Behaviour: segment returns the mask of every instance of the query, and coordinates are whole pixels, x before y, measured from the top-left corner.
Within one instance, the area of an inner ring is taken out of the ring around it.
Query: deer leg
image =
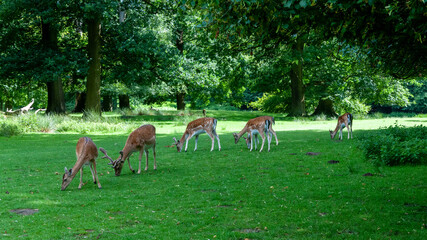
[[[83,165],[80,169],[80,182],[78,188],[79,189],[81,189],[83,184],[82,178],[83,174]]]
[[[260,151],[261,152],[262,152],[265,142],[265,137],[264,132],[260,132],[260,135],[262,139],[262,145]]]
[[[138,172],[136,173],[140,174],[141,172],[141,166],[142,156],[144,152],[144,147],[142,147],[140,151],[139,158],[139,163]]]
[[[195,147],[194,151],[198,150],[197,149],[197,147],[198,139],[199,135],[196,135],[195,138]]]
[[[147,150],[145,150],[146,162],[145,171],[149,170],[148,169],[148,157],[149,151]]]
[[[258,134],[255,134],[254,138],[251,138],[252,142],[253,140],[255,144],[255,150],[257,150],[259,141],[258,136]]]
[[[93,167],[93,164],[95,163],[92,163],[89,165],[93,180],[94,184],[98,183],[97,182],[95,178]]]
[[[189,140],[193,137],[191,136],[192,137],[188,136],[189,137],[185,136],[188,137],[186,139],[186,143],[185,152],[187,152],[188,144]]]
[[[275,136],[276,145],[278,145],[278,139],[276,133],[272,128],[270,124],[270,130],[269,128],[270,132],[270,137],[272,138],[271,134]]]
[[[94,179],[94,183],[97,183],[98,184],[98,188],[100,189],[102,188],[100,183],[98,177],[96,169],[96,163],[97,162],[93,161],[93,171],[92,173],[95,180]]]
[[[214,138],[213,134],[207,132],[207,133],[211,139],[212,144],[211,145],[211,150],[209,151],[213,151],[214,147],[215,137]]]
[[[131,167],[130,160],[130,156],[127,158],[129,167],[132,172],[135,173],[135,170]]]
[[[344,124],[348,131],[348,140],[350,138],[350,134],[348,122],[346,121],[345,120]],[[345,127],[343,126],[342,126],[341,131],[342,133],[342,129]],[[341,139],[343,138],[342,136]]]
[[[250,150],[251,152],[253,148],[253,144],[254,140],[253,137],[254,137],[252,133],[253,132],[250,133],[251,139],[250,138],[251,145]]]
[[[212,132],[216,139],[217,139],[219,148],[219,152],[221,149],[220,140],[218,135],[214,129],[213,132]]]

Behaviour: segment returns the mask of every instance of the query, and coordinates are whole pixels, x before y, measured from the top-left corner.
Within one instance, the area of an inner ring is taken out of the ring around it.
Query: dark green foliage
[[[18,135],[22,133],[22,130],[17,123],[11,122],[5,122],[7,121],[0,123],[0,138],[1,136],[5,137],[9,137]]]
[[[360,147],[364,150],[365,156],[376,165],[386,165],[391,166],[409,164],[427,164],[427,127],[421,125],[413,127],[406,127],[395,124],[395,125],[372,132],[364,134],[360,143]]]

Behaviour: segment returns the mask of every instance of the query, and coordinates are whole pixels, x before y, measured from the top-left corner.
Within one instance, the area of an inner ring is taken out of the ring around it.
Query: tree
[[[335,36],[341,39],[362,47],[360,51],[367,49],[372,52],[369,60],[394,76],[414,76],[425,71],[426,46],[421,43],[426,40],[427,26],[424,15],[426,7],[423,1],[412,1],[406,4],[398,1],[313,1],[303,0],[299,1],[290,0],[282,2],[268,1],[202,1],[198,4],[204,15],[202,26],[211,29],[211,35],[230,43],[230,50],[252,53],[258,50],[257,58],[274,56],[280,53],[281,45],[293,46],[293,53],[292,67],[290,72],[292,100],[290,107],[290,115],[302,115],[306,112],[304,106],[306,85],[302,80],[302,60],[297,52],[304,53],[304,47],[308,36],[313,34],[323,37],[314,43],[317,47],[322,41],[330,39]],[[388,50],[393,54],[391,58],[387,58]],[[405,45],[407,40],[410,45]],[[184,6],[190,7],[188,3]],[[410,55],[406,59],[406,54]],[[398,64],[402,61],[403,65]]]
[[[329,23],[327,25],[331,34],[338,37],[342,41],[346,41],[352,44],[359,46],[361,51],[366,51],[370,57],[369,59],[373,67],[381,68],[387,73],[397,78],[410,78],[422,76],[427,73],[427,46],[425,43],[427,40],[427,5],[425,0],[406,1],[392,0],[386,1],[327,1],[323,8],[326,19]]]
[[[0,56],[0,60],[2,67],[2,77],[9,80],[12,79],[19,80],[23,86],[26,78],[46,83],[48,95],[47,113],[65,113],[65,105],[64,94],[62,86],[62,78],[67,70],[67,63],[62,61],[66,56],[58,46],[58,26],[56,23],[60,20],[60,16],[56,1],[45,0],[42,4],[37,4],[31,1],[26,1],[2,2],[0,9],[0,18],[2,22],[2,33],[0,37],[0,45],[3,54]],[[44,68],[42,71],[41,66]]]
[[[94,13],[93,18],[87,19],[88,29],[88,47],[89,65],[89,69],[87,77],[87,82],[86,86],[87,91],[85,105],[85,110],[95,112],[101,114],[100,88],[101,82],[101,57],[100,53],[101,49],[101,39],[100,35],[101,31],[101,18],[99,13]]]

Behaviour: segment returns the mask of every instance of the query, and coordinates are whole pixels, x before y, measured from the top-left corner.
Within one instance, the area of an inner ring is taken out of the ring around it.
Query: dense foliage
[[[299,116],[329,112],[331,116],[341,112],[367,113],[371,106],[392,106],[408,111],[425,112],[426,46],[426,5],[424,0],[402,3],[396,0],[384,1],[346,1],[342,0],[312,1],[176,1],[132,1],[16,0],[0,2],[0,110],[15,109],[28,103],[31,98],[36,98],[34,108],[47,108],[48,113],[62,113],[87,109],[98,111],[101,101],[105,112],[116,108],[120,101],[120,108],[131,108],[141,104],[150,104],[172,101],[181,109],[187,105],[194,109],[223,105],[245,109],[250,108]]]
[[[366,133],[361,138],[360,147],[364,150],[366,158],[371,161],[376,165],[386,165],[391,166],[409,164],[427,164],[427,127],[422,125],[411,127],[405,127],[396,124],[396,125],[387,127],[377,131]]]

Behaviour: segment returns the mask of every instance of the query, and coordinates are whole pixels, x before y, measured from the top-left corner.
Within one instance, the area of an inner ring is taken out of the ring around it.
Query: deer
[[[177,148],[177,152],[181,152],[185,140],[186,143],[185,152],[187,152],[188,144],[189,140],[193,137],[195,137],[195,147],[194,151],[198,150],[197,149],[198,138],[200,134],[204,133],[208,134],[212,141],[211,151],[213,151],[215,142],[215,138],[217,138],[219,151],[221,151],[220,139],[217,133],[216,134],[217,119],[208,117],[203,117],[205,118],[200,118],[190,122],[188,124],[184,133],[180,140],[178,140],[174,137],[173,139]]]
[[[275,138],[276,145],[278,145],[278,139],[275,131],[273,130],[272,125],[276,124],[275,123],[275,121],[274,117],[268,116],[259,116],[261,117],[256,117],[266,120],[270,120],[271,124],[269,125],[269,129],[270,137],[271,139],[273,134]],[[244,137],[245,141],[246,139],[246,143],[248,147],[249,148],[250,148],[251,140],[251,134],[250,136],[249,132],[246,138]],[[255,140],[258,142],[255,142],[255,150],[257,146],[256,144],[259,143],[258,138],[257,139],[258,134],[255,134]]]
[[[353,115],[349,113],[346,113],[341,116],[338,117],[338,122],[336,127],[334,131],[329,130],[331,138],[331,139],[335,139],[334,138],[339,129],[339,140],[342,140],[343,136],[342,135],[342,131],[344,127],[346,127],[348,131],[348,139],[350,139],[350,134],[352,139],[352,131],[353,119]]]
[[[77,160],[73,168],[68,170],[65,166],[65,172],[62,179],[62,183],[61,190],[64,191],[68,186],[71,182],[80,169],[80,182],[78,188],[80,190],[83,184],[82,180],[83,174],[83,169],[84,165],[89,165],[92,174],[93,182],[98,185],[98,188],[101,189],[101,185],[99,181],[96,169],[96,162],[95,160],[98,156],[98,151],[96,146],[92,139],[88,137],[83,137],[78,140],[76,148],[76,152]]]
[[[260,135],[262,139],[262,145],[260,151],[261,152],[262,152],[265,142],[265,134],[267,135],[268,149],[269,152],[270,150],[270,145],[271,141],[270,132],[271,125],[272,123],[270,119],[267,119],[263,117],[259,117],[251,119],[246,123],[246,124],[244,128],[238,133],[233,133],[233,135],[235,139],[235,144],[237,144],[239,140],[242,136],[245,138],[246,142],[247,145],[251,152],[253,149],[253,142],[255,142],[255,151],[257,148],[256,138],[255,141],[251,141],[251,139],[254,139],[254,135]],[[248,138],[247,138],[242,135],[246,134],[247,133],[248,134]],[[276,139],[276,143],[277,145],[277,141]],[[250,140],[249,138],[250,135]]]
[[[140,153],[139,157],[139,161],[138,174],[142,173],[141,172],[141,163],[142,155],[145,151],[146,161],[145,171],[149,170],[148,169],[148,159],[149,149],[153,148],[154,170],[158,169],[157,168],[156,161],[156,131],[153,125],[148,124],[141,126],[132,132],[128,137],[124,147],[120,152],[120,156],[115,160],[108,156],[107,151],[103,148],[98,149],[105,155],[101,158],[106,158],[111,161],[109,164],[114,168],[116,176],[120,176],[124,162],[128,159],[129,168],[134,174],[135,172],[130,163],[130,158],[133,153],[139,151]]]

